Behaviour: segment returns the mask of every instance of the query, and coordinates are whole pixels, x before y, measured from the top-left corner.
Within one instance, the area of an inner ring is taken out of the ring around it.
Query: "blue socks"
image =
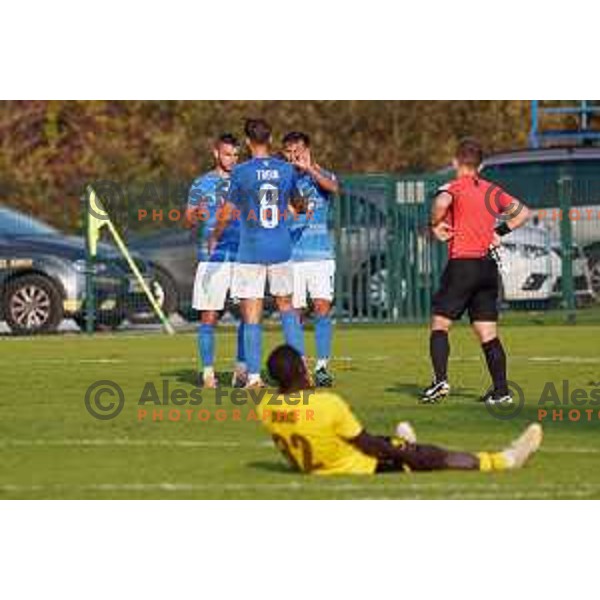
[[[214,363],[215,345],[215,328],[213,325],[205,324],[200,324],[198,327],[198,351],[203,367],[213,367]]]
[[[280,316],[283,330],[286,343],[295,349],[303,356],[305,355],[304,338],[304,332],[297,313],[293,310],[280,313]]]
[[[332,336],[332,322],[330,316],[315,316],[315,336],[317,355],[317,359],[327,359],[331,356]]]
[[[244,332],[244,349],[246,362],[249,374],[253,375],[260,374],[261,369],[262,349],[262,324],[245,324],[243,328]]]

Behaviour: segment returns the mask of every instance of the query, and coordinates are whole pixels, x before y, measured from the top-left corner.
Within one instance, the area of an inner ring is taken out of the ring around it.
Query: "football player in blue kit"
[[[333,383],[333,378],[328,369],[332,343],[332,323],[330,315],[334,292],[335,274],[335,254],[333,236],[329,226],[330,207],[334,196],[339,192],[339,184],[334,174],[323,169],[314,162],[311,152],[310,139],[306,133],[294,131],[285,135],[282,142],[284,156],[298,170],[298,187],[305,204],[305,211],[291,222],[293,245],[292,257],[294,277],[293,307],[301,311],[307,307],[307,299],[309,295],[313,304],[317,358],[315,377],[315,384],[320,387],[330,387]],[[304,348],[298,350],[304,356]]]
[[[214,169],[194,180],[190,189],[186,214],[186,226],[198,228],[198,263],[194,286],[192,306],[200,315],[200,322],[198,326],[198,352],[202,366],[202,382],[205,388],[216,388],[218,383],[214,370],[215,348],[215,327],[218,321],[219,312],[224,309],[227,296],[231,289],[234,266],[238,250],[240,231],[239,221],[232,221],[223,233],[218,243],[209,251],[209,241],[217,223],[219,214],[225,201],[225,196],[229,189],[231,172],[238,161],[239,143],[232,134],[223,134],[216,140],[212,151],[215,163]],[[234,386],[245,385],[246,371],[243,343],[243,322],[238,328],[237,362],[234,372]]]
[[[260,374],[262,355],[262,317],[266,281],[279,311],[286,342],[300,351],[302,343],[302,331],[298,315],[292,306],[293,276],[291,260],[292,244],[287,220],[291,209],[290,205],[297,197],[297,171],[292,165],[270,155],[271,129],[268,123],[261,119],[248,119],[245,124],[246,143],[250,151],[252,158],[233,169],[223,218],[219,220],[211,237],[211,247],[217,247],[222,237],[232,221],[240,221],[240,242],[233,276],[232,291],[234,296],[240,299],[241,312],[244,323],[244,348],[248,371],[247,388],[264,386]]]

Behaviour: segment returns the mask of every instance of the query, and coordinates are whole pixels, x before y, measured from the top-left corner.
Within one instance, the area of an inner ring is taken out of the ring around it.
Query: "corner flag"
[[[106,211],[92,186],[88,186],[87,190],[88,200],[87,206],[88,216],[88,225],[87,230],[88,246],[91,257],[95,258],[97,254],[97,248],[101,230],[105,226],[107,226],[112,236],[114,241],[140,285],[143,291],[167,333],[174,334],[175,332],[168,318],[164,313],[148,286],[146,281],[142,275]]]
[[[88,245],[90,252],[93,257],[96,257],[97,251],[97,245],[99,240],[101,228],[109,222],[109,217],[99,200],[93,188],[88,187],[88,229],[87,233],[88,237]]]

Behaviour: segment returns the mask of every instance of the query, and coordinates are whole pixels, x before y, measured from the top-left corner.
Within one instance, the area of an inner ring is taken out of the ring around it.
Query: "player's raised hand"
[[[308,171],[311,167],[311,161],[310,156],[308,152],[304,151],[305,152],[297,152],[292,158],[292,164],[302,171]]]
[[[449,224],[443,221],[436,225],[431,228],[434,235],[438,240],[442,242],[446,242],[451,239],[454,235],[454,230]]]

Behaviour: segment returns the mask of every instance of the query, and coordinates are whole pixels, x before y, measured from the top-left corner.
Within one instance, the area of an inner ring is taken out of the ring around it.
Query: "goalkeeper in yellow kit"
[[[451,451],[434,446],[417,444],[413,428],[407,423],[399,424],[394,437],[375,436],[368,433],[353,414],[348,404],[338,395],[329,391],[321,391],[310,394],[308,404],[302,407],[286,404],[285,397],[311,388],[310,378],[303,360],[296,350],[286,345],[274,350],[268,360],[268,369],[271,376],[278,384],[284,400],[279,406],[267,406],[265,401],[258,406],[258,411],[276,446],[296,470],[322,475],[343,474],[370,474],[390,472],[457,470],[496,471],[521,468],[541,445],[543,434],[540,424],[531,424],[511,446],[500,452],[483,452],[475,454]]]

